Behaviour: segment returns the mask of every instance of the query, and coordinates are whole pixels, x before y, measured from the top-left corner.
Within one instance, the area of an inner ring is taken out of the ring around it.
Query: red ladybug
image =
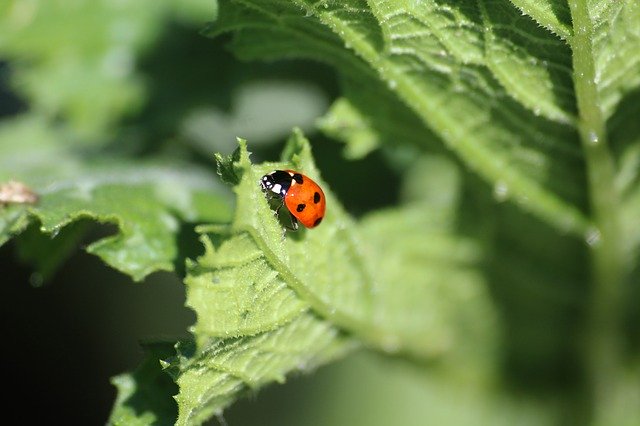
[[[263,176],[260,183],[263,190],[270,195],[278,197],[291,213],[293,230],[298,229],[297,221],[300,221],[305,227],[310,228],[318,226],[321,222],[325,214],[326,202],[325,196],[320,186],[307,176],[293,170],[276,170]]]

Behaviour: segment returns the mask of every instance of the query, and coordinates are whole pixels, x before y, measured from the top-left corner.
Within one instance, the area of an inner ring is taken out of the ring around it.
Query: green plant
[[[197,315],[190,339],[148,345],[148,358],[137,371],[114,378],[119,394],[110,417],[114,424],[201,424],[252,391],[364,349],[391,357],[389,387],[406,390],[397,398],[429,402],[425,408],[436,422],[443,395],[463,395],[458,412],[446,420],[467,424],[522,421],[534,424],[634,424],[640,416],[638,258],[640,204],[640,6],[635,0],[617,1],[377,1],[231,0],[217,4],[214,21],[203,32],[217,42],[231,33],[230,49],[242,61],[302,59],[328,64],[338,76],[340,95],[316,124],[325,136],[344,142],[344,153],[355,165],[380,152],[389,169],[365,166],[358,182],[350,169],[319,168],[312,152],[320,142],[310,143],[301,129],[294,129],[278,161],[253,163],[249,151],[261,146],[260,132],[232,147],[218,136],[246,132],[240,108],[225,116],[218,110],[232,103],[227,86],[240,83],[257,93],[252,81],[263,74],[294,81],[293,71],[317,72],[316,66],[294,63],[291,69],[213,60],[156,61],[149,53],[167,15],[193,26],[205,4],[149,1],[111,7],[80,1],[73,11],[95,18],[76,23],[58,40],[43,36],[48,20],[63,22],[69,10],[61,5],[34,3],[34,11],[16,1],[4,6],[0,51],[12,62],[14,89],[28,100],[29,112],[4,120],[0,133],[0,181],[20,180],[40,196],[38,203],[7,203],[0,212],[0,243],[15,237],[21,255],[48,277],[80,239],[89,221],[114,223],[118,233],[91,243],[86,249],[136,281],[160,270],[178,273],[186,285],[186,303]],[[285,233],[257,184],[262,175],[277,168],[297,168],[323,184],[328,198],[328,214],[319,228]],[[403,183],[392,205],[380,206],[370,198],[385,197],[390,186],[377,185],[380,173],[388,185],[396,175]],[[346,209],[351,197],[339,197],[355,183],[368,197],[360,212]],[[428,414],[419,409],[395,420],[420,425]],[[78,45],[69,45],[66,38],[85,31],[83,25],[97,29]],[[284,128],[306,125],[307,135],[316,130],[307,123],[282,123],[269,138],[280,139]],[[318,105],[313,91],[304,90],[300,105]],[[200,236],[180,240],[185,226]],[[209,158],[221,146],[226,152],[215,155],[217,177]],[[364,414],[359,421],[368,424],[382,419]],[[300,120],[319,117],[313,106]],[[255,120],[277,99],[275,95],[260,110]],[[171,78],[191,71],[194,77]]]

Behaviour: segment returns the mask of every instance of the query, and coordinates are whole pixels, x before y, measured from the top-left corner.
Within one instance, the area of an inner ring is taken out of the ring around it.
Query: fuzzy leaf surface
[[[482,245],[472,236],[459,235],[451,219],[456,208],[459,179],[448,162],[423,164],[420,170],[437,178],[431,191],[406,208],[374,215],[361,223],[355,222],[341,207],[338,201],[322,180],[313,160],[308,141],[297,131],[291,138],[279,163],[251,164],[245,143],[241,139],[239,152],[226,158],[218,156],[219,169],[228,182],[236,181],[237,209],[231,227],[201,226],[205,254],[190,264],[187,279],[187,304],[199,316],[193,329],[195,344],[168,367],[180,385],[178,424],[198,424],[217,413],[248,391],[274,381],[282,382],[288,374],[324,364],[363,344],[386,352],[406,354],[423,359],[432,359],[454,353],[451,359],[469,363],[466,347],[491,353],[495,315],[477,269],[482,257]],[[283,226],[287,217],[277,218],[259,185],[260,178],[273,169],[297,169],[324,186],[329,208],[321,227],[284,233]],[[417,227],[422,229],[433,238],[407,239]],[[446,185],[448,197],[442,198],[436,188]],[[425,216],[422,212],[426,205],[433,212]],[[477,357],[484,368],[488,357]]]
[[[571,125],[576,108],[572,92],[570,48],[554,34],[538,27],[532,17],[524,16],[510,3],[461,3],[434,1],[413,4],[391,1],[314,2],[274,0],[269,2],[231,1],[221,5],[218,23],[211,26],[211,34],[234,31],[233,47],[238,55],[248,59],[299,56],[322,60],[335,66],[349,79],[375,79],[384,84],[373,88],[378,93],[391,92],[465,164],[493,186],[507,189],[505,197],[561,230],[583,236],[591,224],[585,213],[584,166],[576,128]],[[427,148],[433,141],[426,136],[422,142]],[[372,90],[364,84],[361,90]],[[418,125],[413,135],[422,130]]]

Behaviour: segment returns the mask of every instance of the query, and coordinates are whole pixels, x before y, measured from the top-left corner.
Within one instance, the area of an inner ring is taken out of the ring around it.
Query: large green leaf
[[[566,125],[575,109],[572,100],[570,74],[566,69],[570,51],[553,35],[530,25],[537,32],[521,39],[513,37],[522,27],[508,6],[484,15],[481,10],[495,10],[494,5],[477,5],[473,3],[425,2],[410,4],[389,1],[351,2],[348,6],[342,2],[275,1],[266,2],[234,1],[221,5],[218,26],[212,26],[213,34],[236,29],[233,47],[245,59],[297,55],[326,61],[336,66],[350,77],[379,79],[469,167],[525,209],[539,216],[563,231],[584,235],[590,223],[585,214],[584,171],[576,129]],[[506,57],[512,62],[501,67],[501,57]],[[491,42],[492,54],[486,54],[485,45]],[[538,88],[544,88],[547,94],[538,97]],[[507,66],[517,75],[506,75]],[[529,83],[518,87],[519,80]],[[552,91],[549,84],[557,84]]]
[[[159,270],[172,270],[181,263],[179,239],[182,223],[223,222],[230,218],[231,201],[213,173],[184,163],[162,160],[134,162],[126,159],[92,155],[75,150],[63,142],[68,133],[50,126],[34,116],[27,116],[3,124],[0,130],[0,182],[15,180],[27,184],[40,198],[34,205],[12,205],[0,210],[0,241],[5,241],[11,236],[20,233],[29,223],[37,222],[42,232],[50,235],[55,246],[55,236],[73,222],[84,219],[116,225],[118,229],[116,234],[91,243],[87,248],[89,252],[97,255],[113,267],[132,276],[136,280],[140,280],[150,273]],[[49,254],[42,252],[40,257],[55,256],[59,253],[52,249]]]
[[[358,156],[381,144],[397,150],[402,130],[427,149],[440,142],[458,161],[492,187],[494,199],[507,205],[498,207],[494,257],[489,275],[501,298],[517,285],[527,285],[544,297],[512,306],[527,306],[541,318],[562,318],[586,306],[586,323],[580,317],[565,330],[557,329],[540,348],[540,359],[560,359],[544,348],[556,347],[571,353],[586,365],[591,401],[596,401],[593,419],[603,424],[612,424],[614,408],[622,404],[625,386],[615,384],[624,382],[622,320],[639,308],[628,295],[637,294],[638,248],[638,177],[639,163],[638,92],[640,84],[640,7],[636,1],[571,1],[565,4],[554,1],[409,2],[386,0],[336,2],[235,0],[221,5],[218,23],[211,26],[211,34],[234,32],[232,47],[241,58],[257,59],[299,56],[324,61],[338,68],[346,82],[345,99],[341,99],[323,122],[324,128],[347,141]],[[385,115],[382,107],[359,101],[366,98],[384,103],[395,96],[409,109],[395,108]],[[521,363],[535,346],[516,325],[513,337],[521,336]],[[583,336],[586,346],[560,344],[570,336]],[[545,326],[530,319],[523,321],[535,335]],[[521,286],[503,300],[507,308],[511,295],[523,300],[526,293]],[[532,221],[519,216],[517,208],[534,215]],[[421,121],[421,126],[407,118],[407,112]],[[556,302],[544,305],[550,295]],[[490,221],[485,215],[478,223]]]

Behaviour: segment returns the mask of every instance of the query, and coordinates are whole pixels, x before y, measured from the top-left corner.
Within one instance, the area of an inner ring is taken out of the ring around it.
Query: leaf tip
[[[251,164],[249,157],[251,153],[247,149],[247,145],[246,140],[237,137],[238,146],[231,155],[225,156],[219,153],[214,154],[216,165],[216,171],[222,180],[224,182],[234,186],[238,184],[242,175],[242,170]]]
[[[285,162],[291,162],[295,167],[305,171],[316,170],[315,164],[311,150],[310,142],[306,137],[301,129],[295,126],[281,154],[281,160]]]

